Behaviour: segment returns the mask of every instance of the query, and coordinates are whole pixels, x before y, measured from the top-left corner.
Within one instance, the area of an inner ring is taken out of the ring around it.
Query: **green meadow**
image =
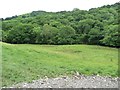
[[[1,44],[2,44],[2,86],[9,86],[22,82],[30,82],[33,80],[40,79],[38,78],[43,78],[46,76],[51,77],[55,77],[63,75],[71,75],[75,73],[76,72],[87,75],[96,75],[98,74],[102,76],[111,76],[115,77],[118,76],[118,49],[116,48],[105,47],[101,46],[93,45],[47,45],[27,44],[15,44],[0,43]]]

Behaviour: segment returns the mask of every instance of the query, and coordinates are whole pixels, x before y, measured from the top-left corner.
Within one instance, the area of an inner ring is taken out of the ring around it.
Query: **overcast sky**
[[[104,5],[108,5],[108,4],[110,5],[120,1],[120,0],[1,0],[0,3],[1,3],[0,6],[0,18],[10,17],[11,16],[23,14],[28,13],[34,11],[40,10],[49,11],[53,11],[53,12],[66,10],[69,11],[73,10],[75,8],[79,8],[81,10],[89,10],[91,8],[99,7]]]

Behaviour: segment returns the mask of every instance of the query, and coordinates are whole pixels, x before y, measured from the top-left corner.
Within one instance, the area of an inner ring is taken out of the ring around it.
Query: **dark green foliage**
[[[38,43],[49,44],[55,44],[56,42],[55,38],[58,32],[58,29],[55,27],[53,27],[47,24],[46,23],[43,27],[43,29],[39,35],[39,36],[38,40],[39,38]]]
[[[5,18],[5,20],[10,20],[14,18],[15,18],[19,17],[16,15],[14,16]]]
[[[118,47],[120,43],[120,41],[118,37],[120,36],[120,34],[118,32],[118,25],[109,25],[111,26],[106,26],[107,31],[108,30],[105,34],[105,38],[102,40],[105,45],[116,46]]]
[[[34,11],[31,13],[18,16],[10,17],[12,18],[5,18],[7,19],[3,20],[2,31],[3,35],[2,33],[3,40],[4,42],[15,43],[30,43],[49,44],[93,44],[110,46],[119,47],[120,45],[119,38],[118,38],[120,34],[118,32],[118,27],[119,23],[118,20],[119,14],[118,16],[119,8],[118,10],[119,3],[117,3],[113,5],[107,5],[102,7],[90,9],[89,11],[81,10],[80,10],[76,8],[72,11],[51,12],[39,11]]]
[[[13,26],[15,27],[11,29],[13,30],[8,31],[6,38],[7,38],[6,41],[10,43],[34,43],[35,36],[36,38],[34,31],[33,33],[33,29],[32,25],[26,24],[20,24],[16,26]]]

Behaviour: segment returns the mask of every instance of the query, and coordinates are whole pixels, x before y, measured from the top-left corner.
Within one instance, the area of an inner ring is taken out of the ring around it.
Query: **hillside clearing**
[[[71,75],[77,71],[78,72],[82,74],[90,75],[95,74],[93,75],[99,74],[105,76],[117,76],[118,72],[117,73],[118,67],[118,49],[114,48],[105,47],[93,45],[42,45],[22,44],[10,44],[2,43],[2,64],[3,68],[2,72],[3,76],[3,86],[9,86],[13,84],[16,84],[20,82],[24,82],[25,81],[30,82],[33,80],[41,78],[46,76],[51,77],[56,77],[62,75]]]

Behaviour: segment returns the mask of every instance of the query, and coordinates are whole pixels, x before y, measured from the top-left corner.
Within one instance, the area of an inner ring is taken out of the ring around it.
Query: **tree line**
[[[119,27],[119,23],[118,19],[119,15],[118,14],[119,10],[118,5],[119,7],[119,3],[115,3],[117,4],[102,6],[104,7],[94,8],[93,8],[88,11],[84,10],[80,10],[76,8],[74,10],[70,11],[53,12],[37,11],[33,11],[33,12],[22,15],[10,17],[5,19],[2,19],[2,30],[0,30],[2,33],[2,41],[4,42],[18,44],[30,43],[33,44],[53,44],[57,45],[66,44],[86,44],[103,45],[108,46],[119,47],[120,46],[120,42],[119,37],[120,36],[118,28]]]

